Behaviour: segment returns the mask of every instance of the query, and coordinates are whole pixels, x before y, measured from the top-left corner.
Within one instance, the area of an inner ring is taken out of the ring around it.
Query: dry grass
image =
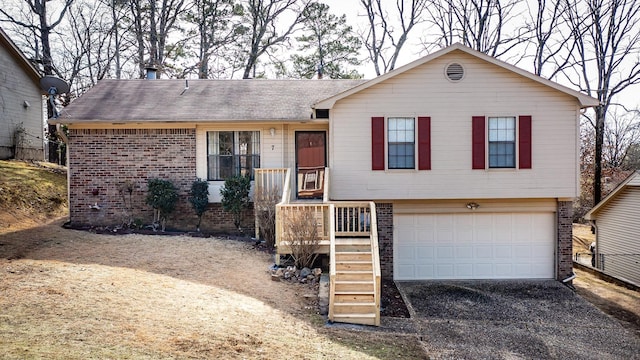
[[[591,231],[591,226],[583,224],[573,224],[573,253],[579,252],[582,253],[589,252],[589,247],[591,243],[595,241],[595,235]]]
[[[626,327],[640,336],[640,292],[631,290],[605,281],[587,272],[574,268],[577,277],[574,281],[574,285],[580,295],[606,313],[616,318]],[[573,253],[589,253],[589,246],[595,240],[595,236],[591,231],[591,225],[573,224]]]
[[[63,229],[54,224],[0,236],[0,354],[9,359],[38,358],[66,359],[113,358],[172,358],[271,359],[278,358],[316,359],[419,358],[425,357],[415,336],[352,331],[324,326],[324,320],[316,313],[314,289],[305,286],[271,281],[268,268],[272,263],[270,255],[255,250],[249,243],[228,240],[142,235],[112,236]]]
[[[41,224],[52,217],[62,216],[68,212],[67,205],[67,193],[66,170],[53,164],[47,163],[33,163],[18,161],[8,161],[0,160],[0,233],[25,229],[35,225]]]

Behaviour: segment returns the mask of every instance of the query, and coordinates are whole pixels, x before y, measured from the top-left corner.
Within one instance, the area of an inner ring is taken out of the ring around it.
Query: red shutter
[[[418,170],[431,170],[431,143],[430,139],[431,131],[430,117],[418,117]]]
[[[371,117],[372,131],[372,170],[385,170],[385,145],[384,122],[384,117]]]
[[[484,116],[473,116],[472,119],[472,169],[485,169],[485,129],[486,129]]]
[[[532,128],[531,130],[532,122],[532,117],[527,115],[528,116],[519,116],[519,169],[532,169]]]

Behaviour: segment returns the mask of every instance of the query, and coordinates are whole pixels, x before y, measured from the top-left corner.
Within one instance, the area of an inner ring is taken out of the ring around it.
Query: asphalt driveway
[[[512,359],[640,359],[640,339],[620,325],[617,321],[602,312],[557,281],[421,281],[417,282],[397,282],[398,287],[408,305],[415,326],[431,358]]]

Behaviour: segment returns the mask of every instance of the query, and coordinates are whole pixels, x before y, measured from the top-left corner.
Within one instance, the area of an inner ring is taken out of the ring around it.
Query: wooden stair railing
[[[330,205],[331,218],[330,231],[331,229],[330,288],[329,321],[340,322],[380,326],[380,278],[379,257],[377,243],[377,230],[374,224],[375,218],[375,203],[351,203],[335,202]]]

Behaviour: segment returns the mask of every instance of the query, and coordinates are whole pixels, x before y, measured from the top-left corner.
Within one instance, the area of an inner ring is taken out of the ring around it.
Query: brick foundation
[[[572,249],[572,226],[573,204],[571,201],[558,201],[557,206],[557,272],[557,280],[561,281],[571,276],[573,272]]]
[[[196,178],[196,140],[195,129],[71,129],[69,136],[69,147],[70,162],[69,166],[70,220],[72,225],[111,226],[126,223],[128,219],[137,219],[144,224],[152,223],[153,211],[145,202],[148,179],[155,178],[170,180],[178,188],[179,198],[176,210],[167,219],[167,228],[182,230],[196,230],[197,218],[187,199],[192,183]],[[231,215],[222,211],[221,204],[210,204],[209,210],[205,214],[200,228],[209,231],[231,231],[235,229]],[[125,181],[133,184],[133,192],[123,194],[118,190]],[[247,211],[244,221],[248,227],[253,228],[253,209]],[[91,209],[94,204],[98,205],[99,209]]]
[[[393,203],[376,203],[376,210],[378,234],[379,253],[381,266],[381,276],[384,278],[393,279]]]

